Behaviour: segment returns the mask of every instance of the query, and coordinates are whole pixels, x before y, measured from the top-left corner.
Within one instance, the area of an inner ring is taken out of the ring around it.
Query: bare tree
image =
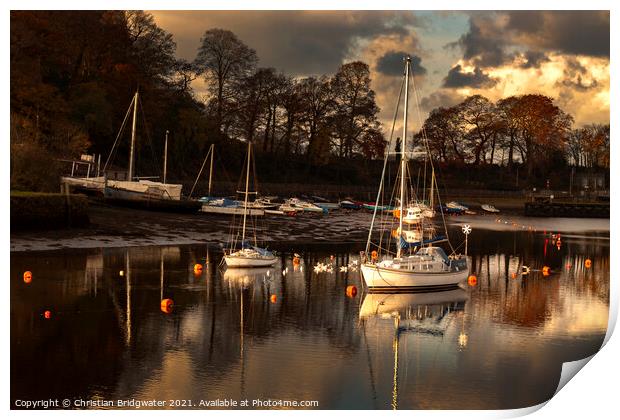
[[[331,87],[333,92],[336,110],[334,118],[333,131],[334,138],[337,139],[338,157],[351,157],[355,146],[363,139],[376,139],[376,133],[365,137],[364,134],[376,128],[378,108],[375,101],[375,92],[370,88],[371,79],[368,65],[359,61],[343,64],[331,80]]]
[[[257,63],[256,52],[241,41],[230,31],[222,29],[211,29],[206,31],[201,39],[201,44],[194,62],[199,74],[203,75],[215,100],[216,124],[221,135],[227,105],[235,93],[234,86],[242,79],[251,74]]]

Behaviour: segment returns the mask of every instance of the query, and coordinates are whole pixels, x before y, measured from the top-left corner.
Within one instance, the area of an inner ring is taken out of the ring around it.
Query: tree
[[[575,129],[570,132],[567,141],[567,154],[575,166],[609,168],[610,158],[610,125],[590,124],[581,128]]]
[[[337,140],[338,156],[350,158],[355,148],[362,139],[374,139],[376,135],[377,115],[379,111],[375,101],[375,93],[370,87],[371,79],[368,65],[359,61],[342,65],[331,81],[331,87],[334,97],[335,111],[333,129],[333,136]],[[374,132],[368,136],[364,135],[372,131]],[[373,149],[366,147],[366,151]]]
[[[528,176],[532,175],[535,166],[544,164],[557,153],[564,155],[565,147],[572,124],[573,118],[554,104],[552,98],[538,94],[530,94],[517,97],[517,101],[513,109],[514,115],[516,119],[517,135],[516,147],[519,152],[526,167]]]
[[[499,128],[499,120],[493,103],[486,98],[480,95],[474,95],[465,99],[458,107],[460,116],[466,125],[467,133],[465,137],[472,152],[473,158],[473,163],[476,165],[481,162],[486,162],[486,156],[487,148],[491,145],[491,162],[492,164],[495,147],[495,140],[497,136]]]
[[[503,135],[503,138],[500,145],[507,150],[508,167],[512,168],[514,161],[515,146],[516,144],[518,132],[518,118],[516,112],[516,106],[519,100],[516,96],[512,96],[498,101],[496,107],[501,126],[501,131]]]
[[[257,62],[257,57],[255,51],[247,46],[230,31],[222,29],[211,29],[206,31],[201,39],[197,55],[194,62],[198,72],[204,77],[215,100],[216,124],[220,135],[225,122],[225,111],[235,92],[234,87],[245,77],[251,74]]]
[[[125,24],[127,28],[131,47],[129,50],[131,58],[139,72],[140,78],[139,83],[142,84],[149,82],[154,79],[160,79],[160,81],[167,81],[174,73],[177,63],[174,55],[176,48],[176,44],[173,40],[172,35],[157,26],[152,15],[143,11],[124,11],[125,20]]]
[[[423,125],[422,130],[416,134],[416,139],[423,140],[425,136],[428,140],[431,153],[444,162],[457,161],[464,163],[465,159],[465,152],[463,139],[466,132],[465,126],[461,118],[459,108],[456,106],[447,108],[440,107],[432,110]]]
[[[311,77],[304,79],[299,82],[300,95],[303,106],[304,113],[302,118],[307,132],[307,154],[311,163],[317,163],[324,162],[330,150],[329,145],[329,118],[333,113],[335,106],[334,96],[330,86],[329,79],[324,76],[320,78]]]

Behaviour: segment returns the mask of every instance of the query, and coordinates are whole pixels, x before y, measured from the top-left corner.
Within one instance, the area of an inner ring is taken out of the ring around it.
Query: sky
[[[218,28],[231,30],[246,44],[257,51],[260,67],[272,67],[289,75],[300,77],[314,75],[333,74],[342,63],[358,60],[366,62],[371,70],[372,85],[381,111],[379,116],[386,130],[390,128],[402,77],[402,58],[406,53],[412,56],[418,107],[411,108],[413,128],[418,128],[433,107],[455,105],[469,95],[481,94],[494,101],[512,95],[539,93],[552,97],[557,105],[573,116],[577,127],[592,123],[610,123],[610,24],[608,11],[435,11],[151,11],[160,27],[172,34],[177,44],[177,57],[194,60],[202,36],[207,29]],[[198,80],[193,83],[194,92],[199,99],[205,96],[204,81]]]

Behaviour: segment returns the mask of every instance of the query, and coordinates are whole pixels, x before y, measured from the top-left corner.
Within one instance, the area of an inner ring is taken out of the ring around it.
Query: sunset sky
[[[177,56],[194,60],[203,33],[210,28],[230,29],[245,43],[257,51],[260,67],[272,67],[294,76],[333,74],[342,63],[360,59],[370,66],[373,85],[381,111],[380,117],[387,127],[392,117],[402,74],[402,55],[412,54],[423,120],[432,108],[456,104],[468,95],[479,93],[493,100],[512,95],[540,93],[553,97],[558,105],[574,117],[576,126],[592,123],[609,123],[610,95],[610,30],[609,11],[503,11],[497,12],[329,11],[153,11],[157,24],[173,35],[177,45]],[[204,82],[196,81],[193,86],[198,99],[204,95]],[[415,128],[420,125],[415,111],[412,120]]]

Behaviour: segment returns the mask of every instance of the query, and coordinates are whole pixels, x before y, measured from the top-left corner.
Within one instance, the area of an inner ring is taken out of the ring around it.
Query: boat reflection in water
[[[469,293],[459,287],[445,291],[421,293],[401,293],[385,294],[369,293],[365,295],[358,315],[363,324],[365,334],[365,321],[372,319],[382,321],[393,322],[393,331],[392,348],[394,361],[393,365],[392,394],[391,409],[398,410],[398,390],[399,344],[401,335],[406,333],[421,334],[428,336],[442,337],[450,323],[455,319],[455,313],[463,311],[465,302],[469,299]],[[467,337],[462,330],[459,339],[459,345],[466,345]]]
[[[223,276],[224,280],[228,282],[232,285],[237,285],[247,287],[261,285],[272,282],[275,276],[275,269],[272,267],[258,267],[254,268],[228,268],[224,271]]]

